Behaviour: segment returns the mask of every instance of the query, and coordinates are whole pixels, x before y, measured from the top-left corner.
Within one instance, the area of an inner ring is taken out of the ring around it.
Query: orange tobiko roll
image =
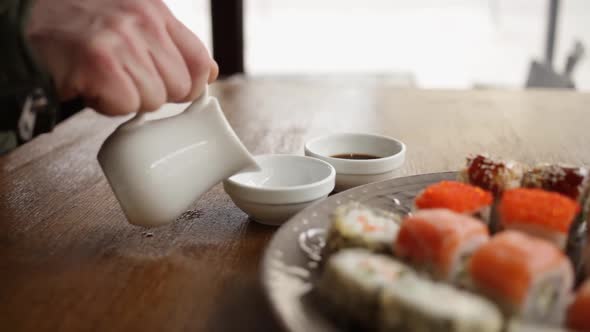
[[[520,230],[530,235],[535,236],[551,241],[561,248],[565,247],[568,233],[571,226],[580,210],[579,204],[575,201],[567,197],[557,193],[545,191],[541,189],[532,189],[520,188],[507,191],[502,196],[499,207],[500,222],[503,228]]]
[[[468,269],[471,281],[476,290],[487,296],[498,304],[506,314],[516,316],[526,320],[544,322],[554,322],[559,319],[558,313],[563,312],[574,281],[574,275],[571,263],[561,250],[550,242],[533,237],[521,232],[508,230],[500,233],[478,248],[472,255]]]
[[[487,223],[489,222],[490,208],[493,201],[493,197],[491,193],[478,187],[464,183],[453,181],[443,181],[429,186],[422,192],[418,195],[415,201],[415,205],[417,209],[435,209],[439,208],[448,209],[458,213],[473,215],[482,219]]]

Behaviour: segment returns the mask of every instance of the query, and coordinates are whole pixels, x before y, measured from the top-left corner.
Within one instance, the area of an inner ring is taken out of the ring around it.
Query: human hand
[[[135,112],[156,110],[166,102],[186,102],[197,98],[204,90],[207,84],[215,80],[219,69],[201,41],[192,32],[176,19],[162,0],[35,0],[33,5],[25,34],[37,59],[52,75],[61,101],[82,96],[89,106],[104,114],[119,115]]]

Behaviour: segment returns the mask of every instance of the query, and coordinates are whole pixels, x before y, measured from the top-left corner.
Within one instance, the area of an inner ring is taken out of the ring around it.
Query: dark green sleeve
[[[24,36],[24,30],[27,20],[28,10],[33,0],[0,0],[0,132],[14,132],[20,143],[26,142],[36,135],[49,131],[54,127],[58,117],[58,106],[55,89],[50,76],[36,63]]]

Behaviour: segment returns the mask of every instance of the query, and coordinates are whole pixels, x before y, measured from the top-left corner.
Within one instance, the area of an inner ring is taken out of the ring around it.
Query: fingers
[[[78,70],[74,74],[72,78],[73,89],[79,91],[84,98],[89,106],[107,115],[120,115],[135,112],[140,108],[142,102],[136,84],[127,71],[120,60],[114,56],[114,44],[117,38],[112,34],[102,34],[101,36],[94,39],[82,50],[79,57],[80,62],[77,66]]]
[[[124,67],[119,63],[115,63],[102,69],[94,68],[86,73],[94,78],[87,83],[80,89],[82,97],[86,100],[87,105],[96,110],[106,115],[122,115],[139,111],[142,102],[139,92],[134,81]]]
[[[124,68],[133,81],[140,97],[140,103],[139,110],[144,111],[153,111],[158,109],[167,101],[166,88],[161,78],[151,60],[149,64],[140,62],[137,58],[137,56],[129,56],[127,61],[125,61]]]
[[[120,115],[142,111],[150,111],[158,109],[166,102],[182,102],[194,100],[202,94],[207,84],[213,82],[217,77],[219,69],[198,37],[175,18],[160,0],[147,1],[129,0],[122,3],[121,7],[116,7],[119,11],[101,20],[101,24],[95,25],[71,50],[76,60],[69,63],[65,62],[59,81],[66,83],[60,87],[63,96],[80,95],[85,98],[88,104],[100,112],[109,115]]]
[[[167,88],[163,78],[156,66],[156,62],[149,51],[145,38],[141,38],[143,33],[133,25],[122,26],[122,29],[119,33],[126,47],[119,52],[124,68],[135,84],[141,100],[140,107],[140,111],[151,111],[159,109],[168,99]]]
[[[148,48],[148,52],[152,62],[161,78],[164,83],[167,94],[167,101],[172,102],[182,101],[190,92],[191,86],[191,77],[187,66],[181,53],[172,40],[166,28],[166,22],[174,18],[169,10],[162,1],[142,2],[135,3],[140,7],[134,6],[129,8],[135,12],[142,18],[138,27]]]
[[[173,46],[183,58],[191,76],[191,81],[194,82],[195,78],[200,78],[202,68],[204,67],[209,70],[208,83],[214,82],[218,78],[219,69],[217,64],[210,55],[200,39],[182,23],[176,19],[170,10],[164,2],[160,0],[154,2],[156,9],[167,17],[166,22],[167,29],[166,34],[174,44]],[[191,95],[201,95],[202,90],[193,91],[191,86],[191,94],[185,97],[184,100],[192,100]]]
[[[90,63],[85,67],[89,69],[81,74],[85,79],[85,88],[81,89],[85,97],[90,100],[90,104],[103,113],[110,115],[125,114],[140,111],[154,111],[167,101],[166,87],[151,57],[141,32],[131,24],[124,22],[111,26],[111,31],[102,33],[100,38],[95,38],[87,52],[87,57]]]
[[[180,52],[173,43],[168,34],[164,34],[158,47],[152,47],[149,51],[150,56],[161,78],[164,83],[167,94],[167,101],[172,102],[178,102],[183,100],[190,92],[192,85],[191,77],[187,66]]]
[[[200,39],[175,18],[164,2],[157,0],[150,2],[150,6],[133,7],[140,12],[145,21],[142,25],[144,35],[150,46],[150,52],[153,61],[166,86],[169,102],[180,102],[191,101],[200,95],[208,82],[212,82],[217,78],[218,72],[217,64],[212,60]]]
[[[211,57],[211,69],[209,74],[208,83],[213,83],[218,77],[219,72],[219,68],[217,62],[213,59]]]
[[[206,48],[194,33],[174,18],[167,25],[169,35],[182,56],[190,74],[191,80],[191,86],[190,91],[181,102],[194,100],[202,94],[207,84],[212,82],[217,78],[218,72],[218,67],[216,63],[210,56]]]

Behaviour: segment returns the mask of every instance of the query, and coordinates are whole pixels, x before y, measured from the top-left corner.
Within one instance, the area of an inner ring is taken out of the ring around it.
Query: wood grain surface
[[[53,133],[42,136],[0,159],[0,330],[5,331],[193,331],[268,331],[280,329],[263,296],[259,282],[259,264],[264,248],[276,229],[250,222],[218,185],[205,195],[181,218],[169,226],[148,230],[128,225],[96,161],[96,154],[101,143],[123,119],[103,117],[87,110],[60,125]],[[304,142],[312,137],[331,132],[354,131],[379,133],[399,138],[408,145],[407,163],[398,171],[398,176],[458,169],[463,163],[464,156],[471,152],[488,152],[529,162],[543,161],[590,165],[590,94],[553,91],[429,91],[399,88],[379,79],[316,80],[312,79],[237,79],[216,83],[210,91],[219,98],[230,123],[253,154],[274,153],[301,153]],[[172,105],[167,110],[180,110],[184,105]]]

